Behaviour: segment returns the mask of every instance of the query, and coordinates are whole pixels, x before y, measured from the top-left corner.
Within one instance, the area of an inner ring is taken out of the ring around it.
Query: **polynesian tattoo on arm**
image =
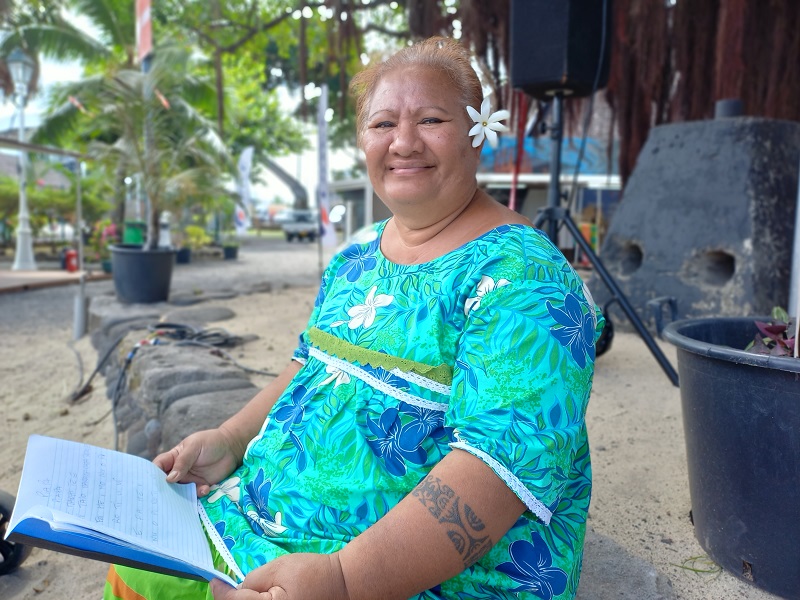
[[[412,496],[416,497],[442,525],[446,527],[448,536],[462,559],[466,568],[472,565],[485,555],[494,544],[488,535],[481,535],[486,526],[473,511],[470,506],[463,502],[453,489],[443,484],[439,478],[428,475],[412,491]]]

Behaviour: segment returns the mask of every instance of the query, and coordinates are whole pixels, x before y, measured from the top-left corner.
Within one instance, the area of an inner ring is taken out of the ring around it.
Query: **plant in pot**
[[[755,337],[745,349],[753,353],[774,356],[791,356],[798,359],[798,348],[796,344],[798,320],[794,318],[790,318],[786,310],[780,307],[775,307],[772,312],[770,321],[763,321],[755,320],[754,323],[758,331]]]
[[[790,320],[784,311],[773,311],[772,317],[723,317],[688,319],[671,323],[663,330],[663,337],[678,348],[678,364],[693,522],[697,539],[712,559],[732,574],[779,596],[795,598],[800,587],[800,544],[800,524],[796,501],[800,494],[800,359],[795,357],[796,321]]]
[[[115,288],[119,299],[124,302],[156,302],[168,300],[175,249],[158,247],[160,223],[163,212],[178,214],[195,198],[220,186],[224,170],[231,168],[231,163],[213,123],[203,115],[203,106],[214,106],[215,90],[211,82],[195,75],[192,54],[188,48],[160,47],[147,74],[131,69],[120,69],[96,78],[92,83],[75,90],[88,120],[86,126],[95,140],[89,145],[89,153],[116,173],[123,168],[130,174],[138,175],[145,197],[146,233],[143,245],[119,244],[111,247]]]
[[[221,221],[224,227],[224,231],[220,243],[223,253],[223,259],[228,260],[235,260],[238,256],[239,242],[237,237],[239,229],[246,227],[245,222],[246,217],[238,205],[236,199],[230,195],[223,195],[217,199],[217,212],[221,217]],[[241,212],[241,216],[236,213]]]
[[[89,240],[90,257],[99,262],[104,273],[112,273],[111,250],[111,246],[120,243],[119,229],[111,219],[107,218],[96,223],[93,228]]]
[[[238,258],[239,242],[234,238],[230,237],[223,240],[222,248],[223,250],[223,258],[226,260],[234,260]]]
[[[208,245],[213,241],[211,237],[202,226],[194,224],[184,226],[182,238],[182,243],[179,249],[178,254],[179,262],[183,262],[180,259],[180,252],[185,251],[188,259],[184,262],[190,262],[193,254],[197,254],[202,248]]]
[[[238,258],[238,252],[240,244],[238,239],[236,230],[234,229],[226,232],[222,237],[221,245],[222,247],[224,260],[234,260]]]

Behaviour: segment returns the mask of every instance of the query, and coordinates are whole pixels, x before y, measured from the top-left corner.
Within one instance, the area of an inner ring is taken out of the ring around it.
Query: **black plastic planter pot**
[[[111,246],[113,279],[117,296],[120,301],[126,303],[149,303],[162,302],[168,300],[173,267],[175,260],[175,251],[171,249],[144,250],[140,245],[121,245]]]
[[[187,247],[183,247],[176,250],[176,264],[187,264],[191,263],[191,249]]]
[[[713,318],[677,321],[664,328],[663,337],[678,348],[678,361],[693,521],[697,540],[711,558],[729,572],[769,592],[788,598],[800,598],[800,359],[752,354],[742,351],[757,333],[753,320],[769,320],[765,317],[750,318]]]

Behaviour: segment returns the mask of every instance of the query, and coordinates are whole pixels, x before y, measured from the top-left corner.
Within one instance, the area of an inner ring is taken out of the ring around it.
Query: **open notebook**
[[[9,540],[85,557],[183,577],[208,580],[218,578],[234,586],[238,585],[230,576],[215,569],[208,542],[209,538],[235,577],[241,582],[244,577],[196,497],[196,484],[172,484],[166,482],[164,473],[150,462],[142,458],[81,443],[34,435],[29,438],[19,490],[6,535]]]

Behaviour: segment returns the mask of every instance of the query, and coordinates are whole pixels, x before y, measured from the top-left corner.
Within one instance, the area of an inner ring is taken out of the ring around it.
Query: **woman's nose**
[[[404,156],[422,152],[424,145],[414,122],[399,122],[395,129],[395,135],[390,148],[391,151]]]

